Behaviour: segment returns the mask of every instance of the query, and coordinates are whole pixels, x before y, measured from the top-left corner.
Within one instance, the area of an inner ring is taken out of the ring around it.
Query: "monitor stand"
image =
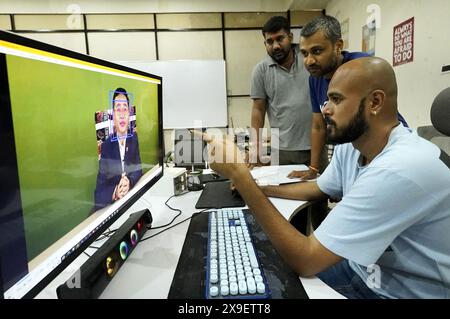
[[[196,169],[194,163],[191,164],[191,169],[190,174],[193,175],[200,175],[202,172],[202,170],[198,169]]]

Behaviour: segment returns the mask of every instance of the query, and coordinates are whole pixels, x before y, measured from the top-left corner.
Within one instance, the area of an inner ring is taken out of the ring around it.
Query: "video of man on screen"
[[[138,139],[136,128],[136,109],[133,105],[133,95],[129,93],[123,88],[118,88],[110,93],[111,108],[105,111],[99,111],[95,113],[99,166],[95,191],[95,201],[94,212],[113,203],[123,198],[135,185],[142,175],[142,171]]]

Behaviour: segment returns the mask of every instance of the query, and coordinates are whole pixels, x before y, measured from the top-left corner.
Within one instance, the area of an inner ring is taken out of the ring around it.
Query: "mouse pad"
[[[196,204],[195,208],[199,209],[212,208],[220,208],[239,207],[243,207],[246,205],[243,199],[239,196],[233,195],[230,186],[231,181],[223,181],[221,182],[214,182],[205,184],[205,188],[204,188],[200,197]]]
[[[206,263],[208,235],[208,213],[201,213],[199,214],[194,214],[191,220],[170,289],[168,296],[169,299],[196,299],[205,298]],[[253,216],[247,209],[243,209],[244,215],[249,226],[253,241],[259,257],[270,291],[270,295],[272,299],[307,299],[308,296],[301,282],[298,277],[289,267],[273,247],[266,235]]]
[[[220,175],[206,174],[201,174],[203,175],[199,175],[199,179],[202,184],[205,184],[211,182],[215,182],[226,181],[229,179]]]

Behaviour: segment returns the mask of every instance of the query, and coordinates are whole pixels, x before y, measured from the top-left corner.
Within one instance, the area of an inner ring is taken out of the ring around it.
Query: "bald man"
[[[329,102],[323,110],[327,127],[327,136],[330,142],[338,143],[331,163],[317,181],[272,187],[258,188],[239,154],[234,163],[223,163],[217,154],[227,154],[238,151],[231,142],[210,141],[212,156],[216,161],[210,167],[231,179],[276,249],[293,270],[302,276],[316,275],[329,285],[348,298],[450,298],[450,170],[444,162],[445,155],[433,144],[419,137],[416,133],[400,124],[397,115],[397,85],[393,69],[385,60],[370,57],[351,61],[341,66],[334,75],[328,89]],[[338,203],[316,231],[308,236],[302,235],[279,213],[266,196],[272,196],[311,201],[331,197],[342,197],[342,201]]]

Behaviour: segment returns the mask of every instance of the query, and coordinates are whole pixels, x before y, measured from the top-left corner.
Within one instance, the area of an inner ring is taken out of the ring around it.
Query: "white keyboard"
[[[229,298],[250,299],[258,299],[269,298],[270,294],[256,251],[253,245],[251,236],[242,209],[222,209],[209,213],[206,282],[206,298],[213,299]]]

